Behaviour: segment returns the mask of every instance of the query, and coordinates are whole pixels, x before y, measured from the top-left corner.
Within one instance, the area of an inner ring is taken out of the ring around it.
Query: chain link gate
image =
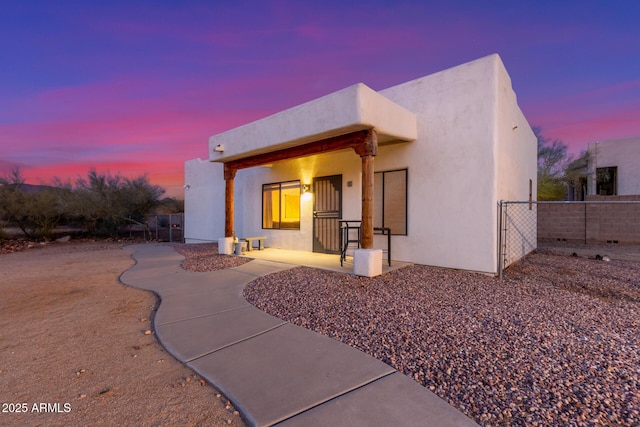
[[[640,244],[640,200],[614,200],[565,201],[500,201],[498,209],[498,274],[502,279],[503,270],[510,265],[537,248],[539,242],[557,242],[571,244]]]
[[[531,201],[499,201],[499,225],[498,248],[498,269],[499,277],[502,278],[503,270],[511,264],[537,248],[537,202]]]
[[[151,236],[146,236],[147,232],[145,228],[140,226],[129,226],[130,238],[134,232],[138,235],[142,232],[146,241],[147,238],[158,241],[171,242],[178,242],[182,243],[184,240],[184,213],[175,213],[171,214],[161,214],[151,215],[147,217],[147,226]]]

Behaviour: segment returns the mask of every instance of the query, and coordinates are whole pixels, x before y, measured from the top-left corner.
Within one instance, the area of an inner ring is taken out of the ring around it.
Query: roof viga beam
[[[389,143],[414,141],[417,136],[416,115],[364,85],[360,83],[317,99],[283,111],[273,115],[210,137],[209,142],[209,161],[226,162],[260,154],[276,151],[363,130],[376,129],[379,144],[384,145]]]

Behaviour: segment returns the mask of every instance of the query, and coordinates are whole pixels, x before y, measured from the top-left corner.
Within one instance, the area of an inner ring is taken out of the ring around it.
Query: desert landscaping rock
[[[347,343],[387,363],[436,393],[484,426],[503,425],[639,425],[640,419],[640,264],[632,261],[603,262],[595,257],[585,258],[536,253],[506,271],[504,281],[473,273],[420,266],[412,266],[372,279],[302,267],[273,274],[257,279],[245,288],[245,297],[258,307],[275,316]],[[219,256],[198,257],[198,272],[219,269]],[[638,259],[632,255],[623,259]],[[182,255],[194,257],[187,251]]]
[[[341,341],[378,358],[429,389],[484,426],[556,426],[640,426],[640,263],[628,260],[627,248],[624,253],[608,252],[611,262],[596,261],[595,252],[559,255],[546,251],[532,254],[506,271],[504,280],[474,273],[421,266],[410,266],[372,279],[302,267],[274,273],[251,282],[243,291],[248,301],[270,314]],[[157,301],[152,294],[120,285],[115,278],[133,262],[119,242],[73,242],[62,244],[14,243],[2,252],[25,251],[0,255],[1,283],[0,317],[2,358],[0,374],[0,401],[70,402],[73,410],[66,414],[14,414],[0,417],[0,424],[82,425],[157,424],[243,425],[241,417],[225,397],[184,366],[172,359],[159,345],[150,327]],[[172,245],[186,258],[182,268],[198,271],[210,271],[239,266],[250,259],[217,254],[216,245]]]
[[[344,342],[376,357],[428,388],[484,426],[612,425],[637,426],[640,422],[640,263],[614,261],[608,262],[536,253],[506,271],[504,280],[467,272],[420,266],[408,267],[371,279],[301,267],[256,279],[245,288],[245,296],[249,301],[270,314]]]
[[[198,272],[213,271],[230,268],[237,267],[251,261],[251,259],[236,256],[220,254],[218,252],[218,247],[217,243],[206,243],[197,245],[177,244],[173,244],[175,251],[186,257],[182,264],[182,268],[186,270]]]

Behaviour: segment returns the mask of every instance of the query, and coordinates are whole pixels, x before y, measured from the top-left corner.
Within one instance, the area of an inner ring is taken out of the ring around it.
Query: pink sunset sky
[[[152,1],[36,1],[4,1],[0,26],[0,176],[18,165],[29,184],[50,183],[53,177],[74,181],[92,168],[128,176],[148,175],[151,182],[163,186],[169,195],[182,198],[184,160],[207,157],[207,137],[360,82],[378,90],[498,52],[510,74],[521,107],[531,125],[541,127],[545,137],[562,140],[575,155],[593,141],[640,136],[640,2],[630,1],[410,1]]]

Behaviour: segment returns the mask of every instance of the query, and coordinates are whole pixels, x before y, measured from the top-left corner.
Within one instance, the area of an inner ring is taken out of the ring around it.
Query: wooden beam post
[[[361,157],[362,161],[362,224],[361,247],[364,249],[373,249],[373,234],[374,178],[374,159],[377,154],[377,148],[378,144],[376,130],[370,130],[364,142],[354,148],[355,152]]]
[[[363,249],[373,249],[373,200],[374,188],[373,184],[374,178],[374,156],[363,156],[362,158],[362,231],[361,244]]]
[[[225,237],[234,237],[234,180],[237,170],[225,164],[224,167],[225,191]]]

